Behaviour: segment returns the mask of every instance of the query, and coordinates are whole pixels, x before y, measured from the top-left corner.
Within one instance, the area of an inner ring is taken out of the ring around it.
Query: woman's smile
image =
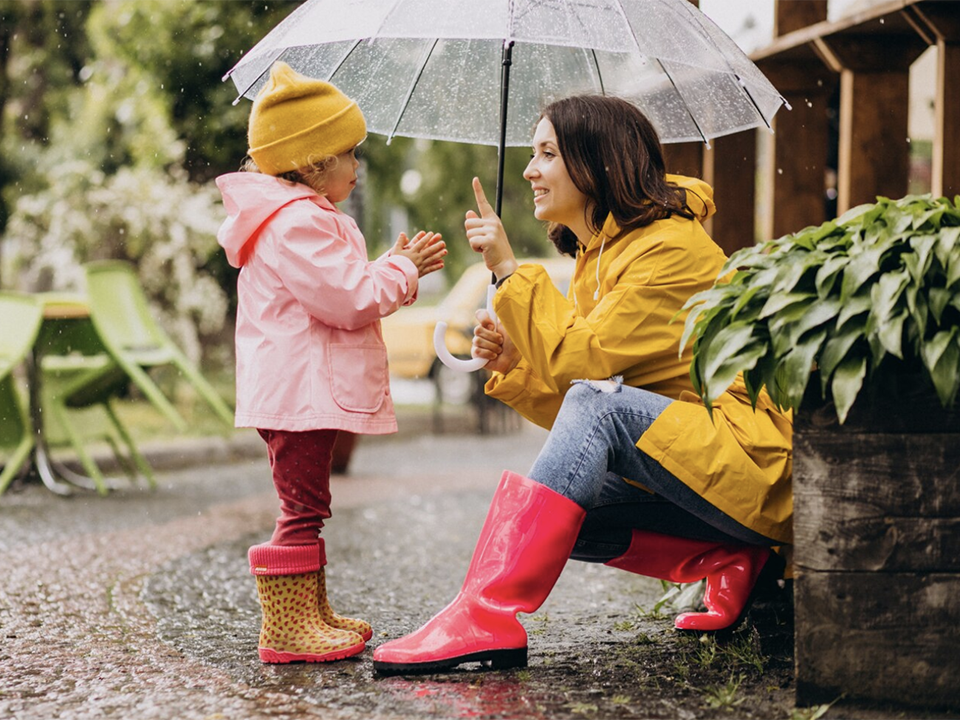
[[[584,230],[584,220],[588,197],[577,188],[572,179],[560,154],[555,129],[549,119],[544,118],[538,123],[533,140],[533,154],[524,173],[524,178],[530,182],[534,198],[534,215],[538,220],[558,223],[566,226],[579,236]]]

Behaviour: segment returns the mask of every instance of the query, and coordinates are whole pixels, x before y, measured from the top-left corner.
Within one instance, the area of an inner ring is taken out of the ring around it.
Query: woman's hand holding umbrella
[[[472,357],[487,360],[485,368],[491,371],[506,374],[516,366],[521,358],[519,351],[511,340],[505,328],[498,322],[494,321],[486,310],[480,309],[475,313],[479,324],[475,327],[472,345]]]
[[[468,241],[473,250],[482,254],[486,265],[499,281],[513,273],[519,265],[517,261],[500,219],[487,200],[479,178],[474,178],[473,183],[479,214],[471,210],[467,212],[464,224]]]

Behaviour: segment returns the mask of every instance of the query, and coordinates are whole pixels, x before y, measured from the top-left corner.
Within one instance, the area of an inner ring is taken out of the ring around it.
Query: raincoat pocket
[[[388,370],[386,350],[384,346],[379,344],[330,344],[328,358],[332,397],[343,410],[353,412],[374,413],[381,407],[388,387]]]

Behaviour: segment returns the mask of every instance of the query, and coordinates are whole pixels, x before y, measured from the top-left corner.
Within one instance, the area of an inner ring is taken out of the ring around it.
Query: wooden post
[[[703,177],[703,155],[705,146],[703,142],[687,142],[683,143],[671,143],[662,145],[667,172],[677,174],[701,178]]]
[[[859,204],[875,202],[877,196],[898,198],[907,193],[909,168],[908,117],[910,65],[928,46],[904,21],[905,33],[887,32],[883,34],[839,34],[818,40],[817,44],[824,56],[832,58],[841,68],[840,131],[838,173],[838,215]],[[891,16],[888,21],[893,27],[898,16]]]
[[[931,191],[935,196],[944,195],[950,197],[960,194],[960,94],[956,91],[960,78],[960,10],[955,3],[950,7],[940,3],[926,2],[910,7],[908,18],[916,18],[915,30],[931,44],[936,44],[938,65],[936,83],[935,110],[935,132],[933,146]]]
[[[800,230],[807,226],[820,224],[826,220],[826,176],[829,151],[829,103],[838,79],[809,48],[801,48],[793,60],[773,60],[760,66],[791,105],[791,111],[781,110],[774,118],[774,135],[768,166],[765,170],[771,189],[771,209],[770,226],[766,229],[773,238]]]
[[[767,180],[771,211],[763,235],[777,237],[826,221],[825,178],[829,144],[828,103],[836,83],[836,75],[827,68],[810,47],[804,46],[784,58],[773,58],[759,66],[791,106],[791,110],[782,109],[773,120],[774,134],[764,176]],[[801,2],[778,0],[775,6],[775,32],[777,36],[802,29],[827,19],[827,0],[812,0]]]
[[[756,145],[757,131],[745,131],[714,139],[712,147],[704,152],[704,180],[713,186],[717,212],[705,225],[706,230],[728,256],[740,248],[754,245],[757,239],[755,229],[756,170],[757,160]]]

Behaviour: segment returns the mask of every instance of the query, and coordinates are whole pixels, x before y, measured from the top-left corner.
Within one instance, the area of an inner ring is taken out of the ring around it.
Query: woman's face
[[[555,130],[551,121],[545,117],[538,123],[533,140],[533,155],[522,176],[531,183],[534,195],[534,215],[539,220],[558,223],[566,226],[577,233],[578,227],[585,224],[585,211],[589,198],[575,186],[572,179],[560,154]]]
[[[324,195],[333,203],[338,203],[346,200],[356,186],[357,180],[357,175],[356,171],[360,164],[356,156],[356,146],[347,151],[337,156],[337,162],[325,175],[323,182]]]

